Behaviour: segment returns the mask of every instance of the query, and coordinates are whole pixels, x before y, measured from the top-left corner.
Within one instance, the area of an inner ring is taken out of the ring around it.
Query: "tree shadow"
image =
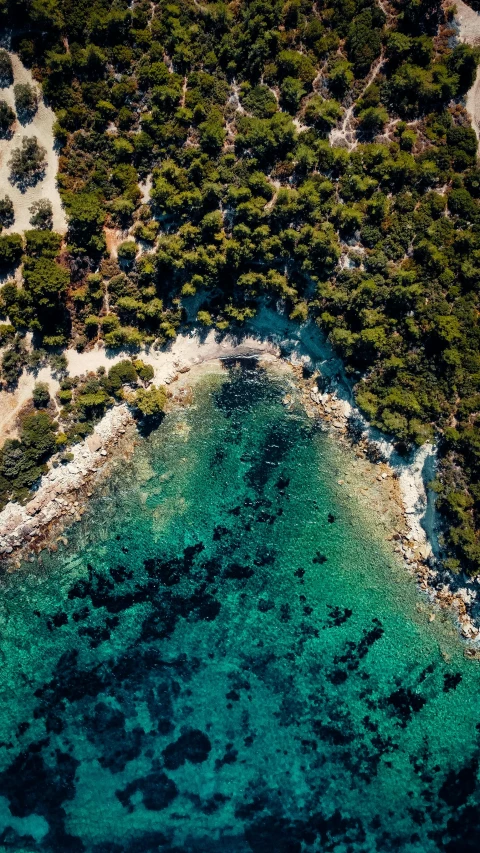
[[[10,141],[13,137],[14,133],[12,127],[10,127],[6,129],[0,129],[0,140]]]
[[[165,417],[165,413],[162,412],[154,415],[145,416],[140,419],[137,418],[137,429],[139,433],[143,438],[147,438],[151,433],[158,429]]]
[[[12,185],[17,187],[23,195],[28,189],[29,189],[34,187],[45,178],[46,172],[46,167],[43,167],[42,169],[27,173],[22,174],[13,172],[10,174],[9,181]]]
[[[38,110],[38,104],[34,108],[28,109],[21,109],[17,107],[17,116],[19,123],[23,126],[30,124],[35,116]]]

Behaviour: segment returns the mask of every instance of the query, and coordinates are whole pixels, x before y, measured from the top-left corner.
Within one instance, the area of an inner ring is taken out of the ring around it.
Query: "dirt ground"
[[[460,40],[472,46],[480,46],[480,14],[476,12],[461,0],[456,0],[455,4],[456,8],[456,13],[455,17],[459,27],[459,32]],[[480,148],[480,66],[479,66],[474,84],[467,94],[466,101],[466,107],[472,119],[472,125],[479,141],[479,150]]]
[[[58,157],[54,147],[53,127],[55,119],[53,109],[47,107],[40,96],[38,108],[31,121],[23,124],[17,119],[13,127],[13,136],[9,139],[0,139],[0,198],[8,195],[14,204],[15,220],[11,228],[5,229],[3,233],[15,232],[20,233],[31,228],[29,221],[30,217],[29,208],[33,202],[42,199],[50,200],[53,210],[53,230],[65,234],[67,225],[56,182],[56,176],[58,169]],[[47,151],[47,165],[44,177],[35,186],[27,188],[23,193],[17,186],[10,183],[10,171],[8,164],[13,149],[19,147],[24,136],[31,137],[36,136],[38,141]],[[40,87],[35,82],[30,71],[26,68],[16,54],[11,53],[14,78],[13,84],[7,88],[0,88],[0,99],[4,100],[15,110],[14,85],[18,83],[28,83],[34,86],[40,94]]]

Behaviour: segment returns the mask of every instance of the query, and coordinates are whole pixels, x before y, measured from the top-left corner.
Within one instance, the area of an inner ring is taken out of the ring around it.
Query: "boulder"
[[[87,437],[87,444],[89,449],[92,453],[97,452],[102,446],[102,441],[98,433],[94,433]]]

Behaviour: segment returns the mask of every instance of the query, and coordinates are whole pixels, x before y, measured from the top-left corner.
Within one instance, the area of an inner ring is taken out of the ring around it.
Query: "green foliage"
[[[1,377],[7,386],[15,386],[22,373],[25,361],[24,353],[16,347],[12,347],[5,350],[2,356],[1,367]]]
[[[375,59],[380,55],[381,47],[381,29],[385,20],[385,15],[375,6],[363,9],[351,22],[348,29],[346,46],[349,60],[353,63],[355,74],[361,77],[366,75]]]
[[[11,128],[16,118],[14,110],[9,106],[5,100],[0,99],[0,137],[4,138],[10,135]]]
[[[45,461],[55,448],[55,434],[56,426],[47,413],[41,412],[27,416],[24,420],[20,430],[19,439],[7,439],[0,450],[0,504],[12,498],[21,499],[28,495],[28,490],[46,470]]]
[[[103,236],[98,234],[106,218],[106,214],[98,195],[94,193],[66,193],[63,199],[69,218],[69,233],[72,244],[76,251],[87,250],[94,252],[102,251],[104,244]]]
[[[8,52],[4,49],[0,49],[0,88],[4,88],[10,86],[13,81],[13,70],[12,65],[11,58]]]
[[[154,375],[154,370],[152,366],[148,364],[146,364],[141,360],[135,360],[134,365],[135,369],[140,380],[145,383],[149,383],[153,379]]]
[[[266,85],[259,85],[252,87],[245,84],[242,90],[242,103],[245,109],[255,117],[260,118],[269,118],[277,111],[278,107],[277,100],[274,93]]]
[[[133,405],[140,415],[144,417],[153,417],[161,415],[164,412],[167,399],[166,389],[162,386],[158,387],[152,386],[148,389],[138,389],[133,400]]]
[[[29,209],[30,217],[30,224],[33,228],[41,230],[51,230],[53,227],[53,214],[51,202],[47,199],[40,199],[40,200],[33,202]]]
[[[49,388],[48,384],[40,382],[35,384],[32,395],[33,401],[36,408],[43,408],[47,407],[50,401],[50,397]]]
[[[0,199],[0,225],[3,227],[8,228],[12,226],[15,220],[14,213],[14,208],[13,203],[7,194],[3,199]]]
[[[322,132],[327,133],[335,126],[341,117],[343,110],[336,100],[325,100],[319,96],[315,95],[308,102],[305,111],[305,120],[307,124],[312,125]]]
[[[380,133],[383,129],[388,120],[388,112],[382,107],[369,107],[362,111],[359,116],[360,127],[363,132],[374,135]]]
[[[337,59],[331,65],[328,77],[328,84],[333,95],[337,98],[343,98],[354,82],[354,76],[351,64],[347,60]]]
[[[121,390],[123,385],[128,384],[135,384],[137,379],[138,371],[137,373],[136,363],[129,360],[123,360],[110,368],[107,379],[105,381],[105,386],[108,391],[113,394],[118,395]]]
[[[215,156],[219,153],[222,148],[226,136],[226,132],[223,123],[222,117],[220,112],[215,110],[211,112],[207,120],[199,124],[200,140],[200,145],[202,150]]]
[[[38,93],[34,87],[27,83],[17,83],[14,87],[14,91],[15,105],[17,113],[22,120],[30,120],[36,112],[38,105]]]
[[[18,234],[9,234],[11,235],[0,236],[0,267],[6,268],[15,266],[19,263],[23,249],[23,242],[22,237]]]
[[[36,136],[30,137],[23,137],[20,147],[13,150],[11,157],[8,164],[10,169],[11,180],[16,183],[21,187],[25,187],[35,185],[43,176],[46,166],[46,149],[39,145]]]
[[[120,260],[130,263],[135,259],[138,249],[138,245],[133,241],[125,241],[119,245],[118,250],[118,256]]]

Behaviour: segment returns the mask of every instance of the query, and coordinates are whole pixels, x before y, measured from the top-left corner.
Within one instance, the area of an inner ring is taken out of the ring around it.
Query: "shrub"
[[[127,263],[130,263],[134,261],[138,250],[138,245],[133,241],[125,241],[119,245],[118,250],[118,255],[119,259]]]
[[[44,462],[55,449],[55,434],[56,426],[46,412],[40,412],[28,416],[24,419],[20,432],[20,440],[7,440],[0,450],[0,478],[5,480],[7,496],[22,498],[28,496],[28,490],[39,477],[44,473],[45,467]]]
[[[336,125],[342,114],[342,109],[336,100],[325,100],[317,95],[314,95],[309,101],[305,110],[305,120],[307,124],[315,126],[319,130],[325,133]]]
[[[34,387],[32,395],[33,401],[36,408],[46,408],[50,401],[50,395],[49,388],[47,384],[42,382],[38,382]]]
[[[384,107],[368,107],[360,113],[359,117],[361,130],[366,133],[374,135],[381,132],[388,120],[388,113]]]
[[[270,118],[278,109],[277,101],[273,92],[266,86],[262,85],[258,85],[248,91],[242,98],[242,102],[246,110],[254,116],[258,118]]]
[[[147,364],[140,360],[136,360],[134,363],[134,366],[140,380],[146,383],[150,382],[154,376],[154,370],[151,365]]]
[[[1,367],[1,374],[4,381],[10,386],[15,385],[22,373],[24,361],[22,354],[15,349],[12,348],[5,351],[2,358]]]
[[[281,84],[281,100],[282,106],[288,111],[294,114],[298,110],[301,99],[306,95],[306,89],[301,81],[293,77],[286,77]]]
[[[139,389],[136,393],[133,403],[134,407],[142,416],[147,417],[157,416],[163,413],[166,405],[167,398],[166,389],[162,386],[159,387],[153,386],[149,389]]]
[[[130,360],[126,359],[118,363],[110,368],[107,379],[105,381],[105,386],[110,393],[117,394],[124,384],[135,384],[137,380],[137,371],[134,363]]]

